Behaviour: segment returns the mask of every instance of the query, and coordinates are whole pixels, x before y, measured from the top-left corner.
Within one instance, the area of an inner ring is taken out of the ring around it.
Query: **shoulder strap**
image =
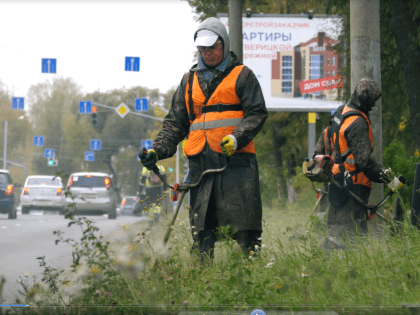
[[[194,72],[192,71],[189,72],[188,83],[189,87],[188,92],[189,98],[188,102],[189,110],[189,120],[192,121],[195,119],[194,111],[193,109],[192,92],[192,88],[194,76]]]

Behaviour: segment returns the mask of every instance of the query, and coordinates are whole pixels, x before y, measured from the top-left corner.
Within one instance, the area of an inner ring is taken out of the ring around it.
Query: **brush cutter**
[[[351,191],[347,189],[344,190],[351,196],[359,203],[370,212],[368,218],[369,219],[373,219],[375,216],[375,214],[384,221],[389,224],[392,223],[388,219],[384,217],[381,213],[377,212],[378,209],[383,206],[388,199],[394,194],[394,191],[392,190],[389,191],[382,201],[375,205],[368,204],[366,203],[358,196]],[[330,177],[330,182],[338,187],[342,189],[343,187],[334,179],[332,175]],[[398,178],[401,183],[405,185],[405,179],[401,174]]]
[[[343,188],[334,178],[332,174],[332,168],[334,164],[330,156],[326,155],[315,155],[311,160],[305,159],[302,170],[305,176],[313,182],[329,182],[335,185],[341,189]],[[394,191],[390,190],[383,200],[376,205],[371,205],[366,203],[359,197],[351,191],[344,187],[345,192],[347,193],[352,197],[365,208],[369,211],[368,220],[373,219],[376,215],[390,225],[390,220],[386,219],[383,215],[377,212],[377,208],[378,209],[383,206],[388,199],[393,195]],[[405,184],[405,178],[400,175],[398,179],[403,184]],[[321,198],[319,198],[315,206],[314,211],[319,202]]]
[[[176,208],[175,213],[163,239],[163,244],[166,245],[169,239],[170,234],[173,226],[175,222],[183,200],[185,195],[190,189],[198,186],[201,182],[205,175],[211,173],[218,173],[223,172],[227,167],[228,162],[229,164],[230,158],[226,156],[226,162],[225,166],[219,169],[210,169],[203,172],[197,182],[193,184],[183,183],[180,184],[176,183],[172,186],[166,181],[160,173],[158,168],[156,164],[152,170],[160,179],[163,183],[172,189],[171,194],[171,201],[177,201],[177,205]],[[139,157],[140,159],[145,157],[147,153],[147,149],[142,146],[139,150]]]

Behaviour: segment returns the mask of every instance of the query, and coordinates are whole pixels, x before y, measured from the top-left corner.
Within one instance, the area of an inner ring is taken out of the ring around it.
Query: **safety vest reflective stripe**
[[[341,155],[342,157],[347,155],[350,154],[351,150],[350,152],[350,148],[347,148]]]
[[[355,165],[356,164],[354,159],[348,158],[345,160],[345,163]]]
[[[242,120],[242,118],[237,118],[235,119],[224,119],[206,122],[201,122],[193,123],[190,127],[190,132],[197,130],[204,130],[223,127],[236,127]]]

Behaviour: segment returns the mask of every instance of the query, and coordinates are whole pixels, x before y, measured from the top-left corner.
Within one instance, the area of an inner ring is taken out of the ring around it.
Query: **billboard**
[[[341,98],[344,79],[342,73],[344,58],[338,52],[342,45],[340,24],[338,17],[315,16],[311,19],[306,16],[290,15],[257,15],[250,17],[243,17],[243,63],[253,70],[259,81],[263,91],[268,111],[292,111],[329,112],[342,104]],[[229,33],[229,23],[227,14],[219,14],[218,18],[226,27]]]

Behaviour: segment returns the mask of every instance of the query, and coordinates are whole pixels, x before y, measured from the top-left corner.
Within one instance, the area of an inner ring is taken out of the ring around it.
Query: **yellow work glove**
[[[400,181],[399,178],[395,177],[392,172],[391,169],[386,169],[381,173],[386,182],[388,182],[387,185],[394,193],[397,190],[401,189],[404,185],[405,180],[402,180],[403,182]]]
[[[227,135],[229,136],[225,136],[220,144],[222,148],[222,151],[224,155],[229,156],[233,155],[237,147],[237,143],[236,138],[232,135]]]
[[[394,177],[391,182],[386,185],[393,191],[393,192],[402,188],[405,185],[396,177]]]

